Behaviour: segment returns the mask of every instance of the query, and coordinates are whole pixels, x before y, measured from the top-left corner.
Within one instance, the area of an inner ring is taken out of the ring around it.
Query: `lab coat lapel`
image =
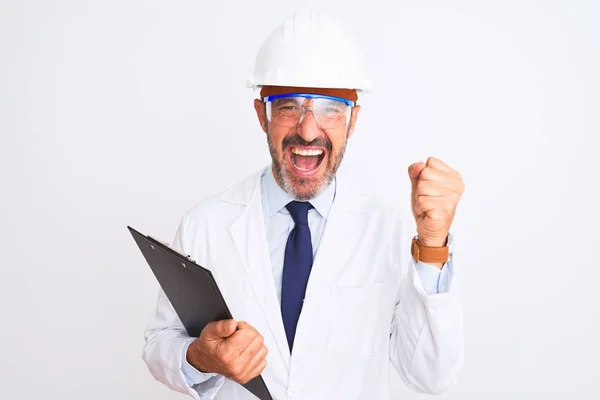
[[[306,297],[310,296],[313,291],[318,291],[335,284],[342,269],[348,265],[354,249],[358,247],[363,236],[363,232],[357,228],[356,219],[361,217],[360,211],[361,207],[360,196],[349,187],[344,180],[338,179],[335,198],[327,220],[318,250],[316,254],[307,288]]]
[[[338,183],[335,199],[329,214],[317,253],[314,260],[306,291],[305,300],[310,302],[311,306],[303,309],[299,319],[294,345],[294,352],[309,351],[311,344],[309,340],[311,336],[310,331],[313,327],[314,317],[311,313],[319,304],[323,296],[328,296],[337,283],[339,277],[345,268],[351,267],[351,260],[354,250],[360,246],[360,242],[364,235],[356,222],[360,217],[361,204],[359,195],[343,185]]]
[[[237,251],[244,266],[244,270],[253,290],[255,297],[261,308],[287,367],[289,368],[290,355],[278,300],[276,292],[264,222],[260,184],[260,174],[253,176],[255,180],[253,187],[247,184],[240,187],[241,193],[236,193],[236,197],[246,202],[246,207],[242,213],[229,228]]]

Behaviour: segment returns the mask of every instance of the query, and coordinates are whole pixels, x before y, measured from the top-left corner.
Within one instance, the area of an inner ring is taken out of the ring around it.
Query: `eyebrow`
[[[273,102],[274,104],[289,103],[295,103],[298,101],[293,98],[289,97],[284,97],[286,98],[279,98],[274,100]]]

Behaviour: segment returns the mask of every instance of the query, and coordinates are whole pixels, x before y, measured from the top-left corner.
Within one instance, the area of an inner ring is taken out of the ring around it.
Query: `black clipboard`
[[[173,249],[167,245],[128,226],[129,230],[161,287],[191,337],[198,337],[203,329],[208,323],[219,320],[233,318],[213,276],[211,271],[195,263],[189,255],[185,255]],[[271,395],[261,375],[242,385],[261,400],[274,400]]]

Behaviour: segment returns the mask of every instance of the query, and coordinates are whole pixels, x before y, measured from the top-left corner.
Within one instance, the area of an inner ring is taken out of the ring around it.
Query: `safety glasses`
[[[324,129],[338,128],[347,126],[350,120],[352,109],[355,104],[353,101],[337,97],[323,95],[301,94],[290,94],[269,96],[263,99],[266,105],[266,111],[267,119],[272,123],[287,127],[295,127],[303,121],[308,111],[312,112],[318,126]]]

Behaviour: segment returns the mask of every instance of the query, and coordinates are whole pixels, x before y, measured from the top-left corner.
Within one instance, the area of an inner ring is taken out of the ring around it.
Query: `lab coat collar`
[[[262,183],[266,216],[269,218],[276,214],[290,202],[296,200],[293,196],[284,190],[277,182],[274,175],[272,167],[268,167],[264,173]],[[334,179],[329,186],[317,196],[309,201],[319,214],[325,219],[327,219],[333,203],[335,196],[336,179]]]
[[[352,187],[348,178],[340,178],[339,173],[335,180],[335,187],[330,186],[326,192],[322,193],[323,199],[319,198],[319,207],[318,211],[328,216],[334,203],[337,209],[341,211],[352,211],[357,212],[362,209],[362,196],[357,193]],[[249,205],[255,196],[261,197],[261,185],[262,175],[267,173],[271,166],[270,164],[253,173],[249,176],[235,184],[220,196],[220,200],[230,203],[240,205]],[[320,202],[326,203],[329,196],[335,197],[328,211],[326,205],[321,206]],[[328,191],[333,190],[333,194]]]

